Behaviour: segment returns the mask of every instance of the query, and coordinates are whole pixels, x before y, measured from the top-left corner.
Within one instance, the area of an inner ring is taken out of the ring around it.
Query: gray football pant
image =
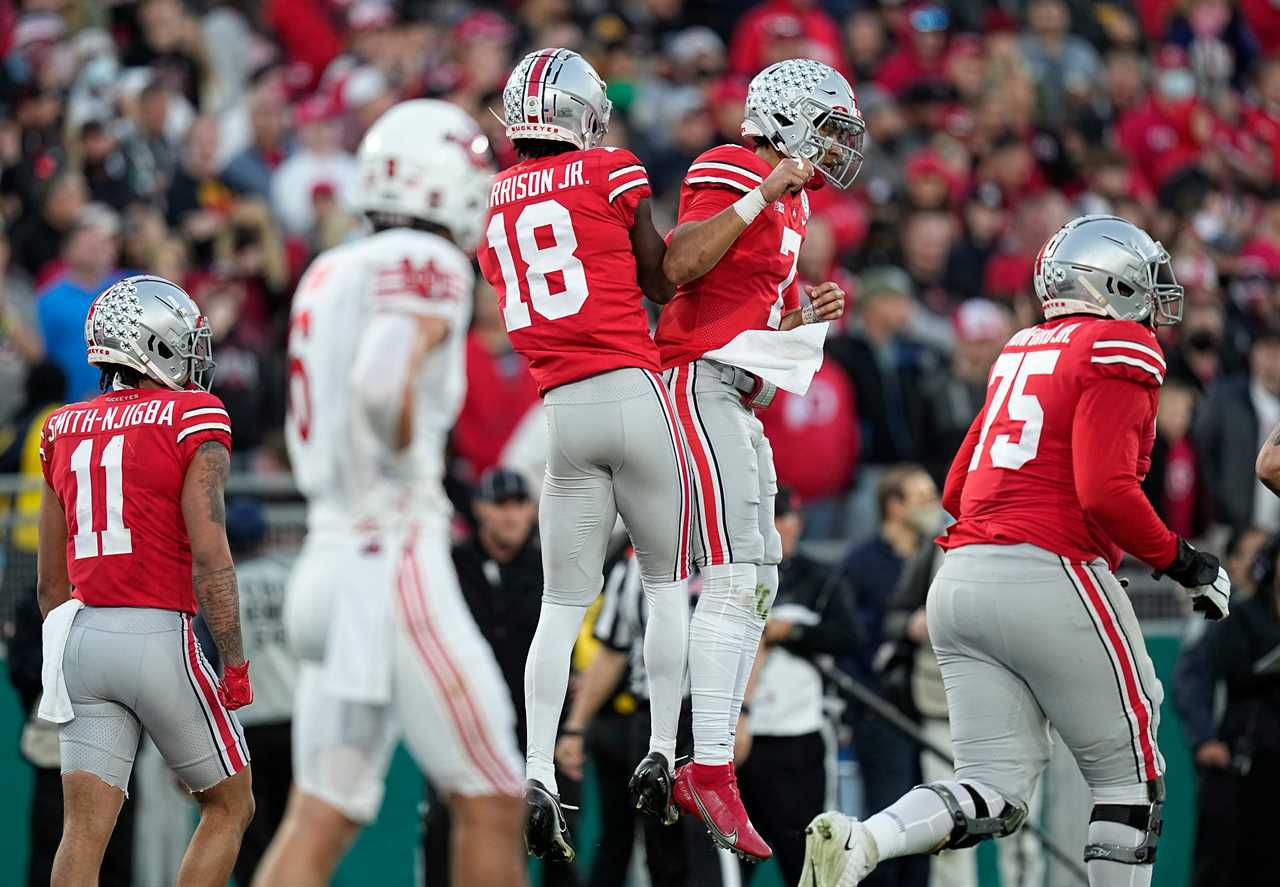
[[[603,584],[603,561],[617,516],[621,516],[633,543],[645,582],[672,582],[687,579],[689,559],[689,529],[692,518],[685,447],[668,393],[655,373],[628,367],[553,388],[543,397],[549,434],[547,466],[540,510],[546,600],[584,606],[594,601]]]
[[[1103,562],[1074,563],[1037,547],[1025,545],[971,545],[947,552],[927,600],[928,628],[945,685],[958,779],[984,783],[1025,808],[1050,754],[1049,723],[1056,728],[1071,751],[1097,802],[1107,803],[1164,774],[1164,762],[1156,742],[1162,691],[1128,596]]]
[[[191,616],[174,611],[145,608],[85,608],[77,613],[65,646],[63,670],[75,718],[60,727],[61,772],[85,771],[122,790],[126,791],[142,731],[146,730],[167,763],[192,792],[203,791],[245,768],[250,756],[238,719],[219,702],[216,691],[218,679],[201,651],[191,627]]]

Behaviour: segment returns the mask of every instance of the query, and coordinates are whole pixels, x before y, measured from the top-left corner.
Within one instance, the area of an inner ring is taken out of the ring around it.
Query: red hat
[[[733,76],[726,76],[715,81],[710,90],[707,100],[713,105],[745,102],[748,92],[749,82],[744,78]]]
[[[514,40],[515,32],[510,23],[500,15],[490,10],[478,10],[463,17],[452,29],[452,36],[455,41],[466,45],[479,42],[509,44]]]
[[[973,298],[962,303],[952,318],[953,327],[957,338],[960,342],[969,343],[1002,339],[1010,334],[1010,322],[1007,312],[989,299]]]
[[[315,94],[304,100],[297,107],[295,122],[300,126],[327,121],[336,116],[339,110],[335,105],[334,97],[326,94]]]

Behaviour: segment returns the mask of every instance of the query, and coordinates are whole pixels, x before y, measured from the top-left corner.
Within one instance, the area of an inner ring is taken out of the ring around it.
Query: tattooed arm
[[[199,446],[188,468],[182,493],[182,509],[192,553],[194,589],[203,614],[225,666],[237,666],[244,662],[236,575],[226,535],[224,493],[230,465],[229,452],[220,442],[206,441]]]
[[[1280,423],[1270,433],[1257,458],[1255,468],[1258,479],[1270,490],[1280,496]]]

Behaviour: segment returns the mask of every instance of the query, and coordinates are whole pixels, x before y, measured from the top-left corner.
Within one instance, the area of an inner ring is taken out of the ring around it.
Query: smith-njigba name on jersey
[[[49,438],[55,438],[64,433],[76,434],[81,433],[88,434],[134,427],[141,425],[174,425],[175,404],[172,400],[162,403],[152,400],[148,402],[126,404],[122,406],[90,407],[53,414],[46,431]]]

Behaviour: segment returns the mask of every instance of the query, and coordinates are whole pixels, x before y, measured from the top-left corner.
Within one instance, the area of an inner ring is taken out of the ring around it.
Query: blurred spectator
[[[138,5],[139,39],[132,40],[122,58],[124,67],[147,67],[172,90],[185,96],[192,105],[198,106],[205,73],[205,49],[198,21],[185,10],[179,0],[143,0]]]
[[[272,178],[271,205],[287,234],[307,236],[311,234],[316,221],[315,203],[318,197],[329,196],[335,198],[339,207],[346,209],[356,186],[355,159],[341,147],[341,132],[329,99],[318,96],[303,103],[297,110],[298,142],[296,149],[279,167]]]
[[[896,35],[898,47],[885,61],[876,75],[876,83],[894,95],[902,97],[912,86],[944,82],[949,16],[942,5],[923,4],[913,7],[907,17],[905,32]]]
[[[188,224],[193,216],[204,213],[216,216],[229,210],[232,198],[231,193],[220,179],[217,158],[219,130],[215,119],[205,117],[194,120],[188,132],[181,163],[174,174],[167,193],[167,217],[170,225]]]
[[[954,315],[955,345],[951,358],[950,373],[934,373],[922,384],[920,395],[923,401],[921,438],[931,441],[923,463],[939,487],[943,483],[952,461],[971,425],[985,403],[990,368],[1013,331],[1009,311],[986,299],[972,299],[963,303]]]
[[[805,57],[821,61],[843,72],[846,68],[838,25],[816,0],[767,0],[748,11],[738,20],[730,45],[730,69],[735,74],[750,77],[772,63],[790,58]]]
[[[8,421],[22,405],[22,388],[29,368],[44,356],[44,347],[36,328],[34,297],[31,287],[21,274],[10,267],[10,252],[8,240],[0,230],[0,426]]]
[[[1168,379],[1160,391],[1156,428],[1156,438],[1151,455],[1151,468],[1143,482],[1143,489],[1166,525],[1180,537],[1198,539],[1209,529],[1211,504],[1208,490],[1201,472],[1200,461],[1190,434],[1193,414],[1196,406],[1196,391],[1187,386]]]
[[[783,559],[779,567],[779,591],[769,614],[755,675],[736,733],[735,765],[744,804],[754,811],[753,823],[773,849],[787,884],[800,882],[803,867],[805,826],[825,807],[829,758],[823,734],[825,725],[823,676],[813,660],[856,655],[860,652],[860,631],[852,592],[843,576],[796,550],[805,525],[799,502],[788,488],[780,486],[775,502],[775,523],[782,540]],[[743,863],[742,883],[750,883],[753,868]]]
[[[1271,798],[1280,787],[1280,585],[1277,581],[1277,561],[1280,557],[1280,546],[1274,539],[1260,554],[1256,593],[1234,605],[1231,618],[1210,626],[1205,640],[1212,674],[1226,685],[1226,705],[1216,733],[1229,752],[1229,757],[1215,776],[1224,783],[1224,796],[1215,797],[1218,822],[1209,824],[1203,816],[1197,839],[1195,885],[1243,887],[1260,887],[1273,881],[1265,817]]]
[[[289,118],[284,94],[275,81],[265,81],[254,90],[249,99],[250,120],[252,132],[252,143],[231,159],[222,172],[222,179],[233,190],[267,199],[270,195],[272,175],[287,157],[286,135]]]
[[[37,295],[37,313],[41,335],[50,358],[67,376],[67,402],[87,399],[97,394],[100,372],[87,362],[84,340],[84,325],[92,300],[103,290],[124,275],[117,266],[119,247],[120,219],[112,210],[97,203],[85,206],[66,238],[62,253],[65,271]]]
[[[467,396],[452,433],[453,450],[460,463],[455,470],[464,479],[470,481],[497,464],[513,433],[532,407],[539,403],[537,387],[528,371],[526,359],[512,350],[501,316],[497,298],[484,280],[478,280],[472,327],[467,336]]]
[[[1280,499],[1271,494],[1255,477],[1253,467],[1256,456],[1270,430],[1280,419],[1280,329],[1266,328],[1259,333],[1250,350],[1248,374],[1224,378],[1210,389],[1196,421],[1193,440],[1203,460],[1206,479],[1213,496],[1214,520],[1237,530],[1254,525],[1272,533],[1280,528]]]
[[[39,211],[25,212],[14,225],[9,238],[14,264],[25,271],[40,283],[43,270],[58,258],[64,238],[79,218],[88,198],[88,190],[82,175],[72,172],[62,172],[47,181],[37,194]]]
[[[1047,123],[1057,123],[1065,119],[1073,106],[1083,104],[1102,83],[1103,67],[1096,51],[1088,41],[1069,32],[1070,18],[1064,0],[1031,0],[1027,7],[1027,33],[1020,39],[1023,59],[1036,85],[1041,116]]]
[[[1168,40],[1185,50],[1203,91],[1208,94],[1214,94],[1232,85],[1240,85],[1258,56],[1259,47],[1242,14],[1227,0],[1191,0],[1169,22]]]
[[[285,633],[283,612],[286,586],[290,575],[290,559],[266,549],[267,524],[261,502],[248,498],[234,498],[227,504],[226,519],[228,539],[235,562],[245,657],[253,662],[254,701],[238,715],[255,763],[253,786],[255,814],[245,833],[235,867],[237,884],[249,884],[284,814],[293,777],[291,735],[292,710],[299,663],[291,653]]]
[[[961,229],[948,254],[943,288],[967,299],[986,295],[981,289],[981,282],[985,279],[987,264],[996,251],[1009,223],[1004,194],[998,186],[990,182],[983,182],[974,187],[967,196],[961,211]]]
[[[1157,70],[1154,94],[1150,99],[1119,117],[1116,135],[1117,146],[1125,152],[1154,188],[1161,186],[1175,173],[1197,162],[1204,147],[1213,134],[1211,113],[1198,101],[1195,75],[1188,66],[1185,54],[1179,47],[1167,46],[1157,56]]]
[[[901,237],[901,266],[911,280],[914,298],[936,315],[946,316],[954,308],[957,301],[945,288],[947,263],[956,232],[954,220],[949,213],[934,210],[914,213],[907,218]]]
[[[85,122],[80,129],[80,143],[81,167],[87,182],[91,199],[121,212],[138,196],[133,189],[133,178],[126,156],[120,149],[115,138],[101,120],[93,119]]]
[[[904,566],[940,527],[943,517],[937,487],[922,466],[901,464],[885,471],[875,487],[880,524],[877,536],[847,552],[843,571],[854,590],[859,622],[865,644],[856,658],[853,673],[863,683],[880,693],[881,687],[873,659],[883,644],[887,603],[897,585]],[[872,712],[859,708],[853,712],[854,743],[864,786],[864,806],[868,812],[878,809],[921,781],[918,753],[914,745]],[[928,857],[909,857],[879,868],[864,883],[873,887],[922,887],[928,881]]]
[[[128,159],[134,179],[133,188],[138,194],[154,200],[162,198],[169,186],[177,166],[177,156],[168,134],[170,107],[169,88],[160,79],[152,79],[140,89],[136,100],[131,132],[123,141],[122,148]]]

